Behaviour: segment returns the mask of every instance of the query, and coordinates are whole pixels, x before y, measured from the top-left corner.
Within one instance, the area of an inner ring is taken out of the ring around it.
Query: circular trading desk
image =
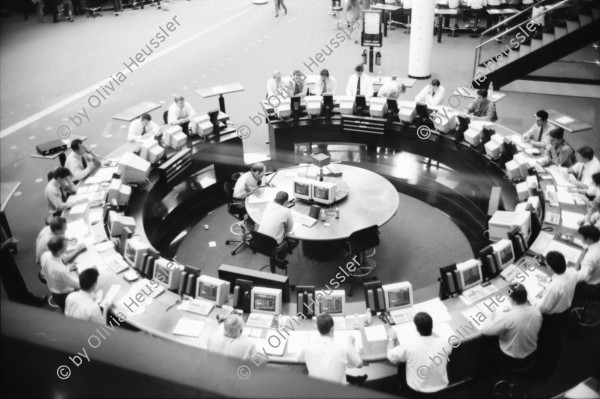
[[[291,208],[295,217],[294,230],[289,236],[303,241],[303,250],[306,255],[313,259],[322,258],[333,253],[332,241],[343,241],[356,231],[375,225],[381,227],[393,217],[398,209],[399,203],[398,193],[394,186],[385,178],[371,171],[358,167],[340,164],[336,164],[325,168],[324,174],[329,170],[341,173],[342,177],[324,177],[324,181],[343,186],[344,197],[330,206],[339,208],[339,218],[335,218],[335,212],[327,212],[326,221],[318,220],[311,228],[303,224],[298,220],[298,215],[308,215],[311,205],[321,205],[312,201],[296,200],[295,206]],[[311,165],[281,169],[271,178],[265,177],[274,187],[267,187],[260,197],[254,194],[246,197],[246,208],[250,217],[259,224],[267,203],[272,201],[277,191],[286,191],[290,197],[294,198],[294,182],[296,178],[306,177],[309,170],[315,172],[318,168]]]

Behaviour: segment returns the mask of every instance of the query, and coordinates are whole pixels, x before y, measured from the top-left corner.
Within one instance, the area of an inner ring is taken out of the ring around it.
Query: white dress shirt
[[[73,151],[67,156],[65,163],[65,167],[70,170],[73,175],[73,181],[80,181],[87,177],[94,167],[93,160],[92,156],[85,155],[87,164],[85,168],[83,166],[83,156],[79,155]]]
[[[545,25],[545,15],[547,14],[541,15],[541,14],[545,12],[545,6],[534,6],[532,9],[532,22],[533,22],[540,25]]]
[[[284,84],[282,80],[281,79],[278,83],[274,78],[270,78],[267,82],[267,91],[268,97],[282,95],[282,93],[286,93],[284,91]]]
[[[560,274],[554,274],[551,281],[545,289],[541,298],[533,303],[539,309],[542,314],[558,314],[563,312],[570,308],[577,283],[585,276],[580,272],[568,266],[564,273]]]
[[[497,311],[493,313],[493,319],[488,325],[484,327],[482,333],[491,336],[498,336],[500,349],[508,356],[518,359],[522,359],[528,356],[536,350],[537,346],[538,334],[542,324],[542,316],[540,311],[535,307],[527,304],[517,305],[515,304],[509,311]]]
[[[258,187],[258,183],[256,179],[250,171],[243,174],[237,181],[234,188],[233,197],[236,199],[245,199],[247,195],[255,191]]]
[[[44,195],[46,200],[48,211],[52,214],[58,211],[61,211],[68,208],[69,206],[65,200],[63,203],[62,196],[62,191],[60,185],[57,180],[53,179],[45,186]]]
[[[539,126],[535,122],[532,127],[524,133],[522,134],[522,138],[532,140],[536,142],[542,142],[544,147],[550,144],[550,137],[549,132],[556,128],[554,125],[547,121],[541,126]],[[540,139],[540,129],[542,129],[542,135]]]
[[[594,285],[600,284],[600,241],[589,246],[582,260],[580,270],[583,275],[585,282],[589,284]]]
[[[588,187],[592,186],[593,182],[592,175],[596,173],[600,173],[600,162],[597,157],[593,157],[592,160],[586,163],[579,162],[575,164],[572,168],[576,179],[583,183]],[[583,167],[583,174],[581,172]]]
[[[305,362],[311,377],[326,380],[337,383],[346,384],[345,373],[346,375],[346,368],[351,368],[356,367],[361,364],[361,360],[360,356],[354,347],[349,343],[340,343],[327,336],[319,336],[319,338],[303,349],[299,356],[299,362]]]
[[[183,108],[179,108],[177,103],[172,103],[168,110],[168,124],[173,125],[179,124],[178,120],[188,118],[192,118],[196,113],[195,111],[187,101],[185,101]]]
[[[39,263],[41,262],[41,257],[45,252],[49,251],[47,244],[50,238],[55,235],[51,232],[50,226],[45,226],[40,232],[36,240],[36,262]]]
[[[244,360],[253,358],[256,355],[257,351],[255,344],[244,336],[241,336],[237,338],[226,337],[223,333],[223,331],[219,331],[208,338],[207,347],[209,351],[222,354],[226,356],[238,358]]]
[[[290,233],[293,229],[294,225],[293,217],[290,209],[274,202],[271,202],[265,207],[259,226],[258,232],[274,238],[278,244],[282,243],[286,233]]]
[[[426,103],[428,107],[434,107],[442,104],[445,96],[445,91],[444,87],[440,85],[436,90],[432,85],[427,85],[419,92],[415,98],[415,102],[422,102]]]
[[[449,382],[447,374],[447,369],[448,357],[453,349],[447,341],[438,336],[423,336],[419,335],[408,338],[398,338],[401,340],[399,345],[387,351],[387,358],[393,363],[406,362],[406,380],[408,385],[414,390],[420,392],[436,392],[447,387]],[[435,362],[432,360],[439,360],[440,362]],[[427,369],[427,375],[423,370]]]
[[[137,120],[132,121],[129,127],[128,132],[127,140],[130,141],[140,142],[145,141],[149,139],[153,139],[156,134],[159,133],[159,126],[155,122],[151,121],[148,122],[147,126],[143,126],[141,118],[135,119]]]
[[[397,81],[391,81],[384,84],[378,92],[378,97],[389,99],[397,99],[401,94],[400,83]]]
[[[368,98],[372,97],[374,92],[372,81],[370,77],[364,73],[362,73],[360,83],[360,95],[364,95],[367,99]],[[347,84],[346,91],[346,95],[353,97],[357,95],[358,77],[355,73],[350,76]]]
[[[79,289],[79,283],[77,275],[75,272],[70,272],[68,266],[63,263],[62,259],[53,256],[51,252],[46,252],[41,256],[42,274],[44,275],[47,282],[48,289],[53,293],[60,294],[68,293],[74,291],[75,289]]]
[[[469,0],[468,4],[471,9],[480,9],[487,5],[487,1],[485,0]]]
[[[89,292],[83,291],[79,291],[71,293],[67,296],[65,304],[65,316],[75,318],[101,324],[106,324],[106,320],[99,305],[95,301],[95,296]]]
[[[323,81],[320,77],[315,86],[315,95],[319,95],[328,94],[335,95],[337,88],[337,82],[335,78],[331,77],[329,77],[325,85]]]

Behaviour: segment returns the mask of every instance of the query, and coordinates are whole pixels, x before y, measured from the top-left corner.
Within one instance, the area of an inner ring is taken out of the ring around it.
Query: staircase
[[[526,79],[527,75],[579,49],[600,39],[600,0],[563,0],[558,2],[554,0],[545,0],[535,6],[544,6],[545,10],[532,18],[533,5],[501,23],[483,33],[494,32],[507,26],[513,26],[491,38],[482,36],[482,42],[476,49],[472,84],[474,88],[487,88],[492,81],[495,89],[499,89],[507,84],[519,79]],[[533,22],[545,19],[545,25],[536,29]],[[577,81],[577,76],[573,76],[573,82]],[[568,78],[562,82],[570,82]],[[590,84],[600,84],[596,81]]]

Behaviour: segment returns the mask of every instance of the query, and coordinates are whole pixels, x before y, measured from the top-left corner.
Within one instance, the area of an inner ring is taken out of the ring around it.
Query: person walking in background
[[[36,8],[36,11],[39,23],[43,23],[45,22],[44,13],[44,2],[41,0],[32,0]]]
[[[283,8],[286,15],[287,13],[287,9],[284,3],[284,0],[274,0],[276,14],[275,17],[278,17],[280,8]]]
[[[361,5],[360,0],[348,0],[347,4],[346,13],[346,20],[348,24],[348,28],[350,28],[351,32],[350,36],[353,37],[353,33],[358,30],[360,18],[361,18]],[[358,43],[358,40],[355,39],[355,43]]]

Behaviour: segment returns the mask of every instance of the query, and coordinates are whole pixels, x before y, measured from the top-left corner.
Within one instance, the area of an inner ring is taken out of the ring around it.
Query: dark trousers
[[[84,14],[84,12],[82,6],[81,0],[72,0],[73,6],[73,11],[75,15],[80,15]]]
[[[40,303],[40,299],[29,292],[24,280],[12,255],[8,249],[5,249],[1,254],[0,277],[5,290],[10,301],[17,302],[28,305],[37,305]]]
[[[538,375],[542,378],[546,378],[553,374],[556,370],[558,363],[562,346],[562,335],[568,319],[568,310],[562,313],[549,315],[543,314],[543,323],[538,336],[537,354],[538,352]]]
[[[53,293],[52,292],[52,296],[56,304],[64,311],[65,309],[66,298],[70,293],[61,294]]]
[[[48,0],[48,4],[49,8],[52,13],[53,17],[53,22],[56,23],[58,22],[58,5],[57,0]]]

